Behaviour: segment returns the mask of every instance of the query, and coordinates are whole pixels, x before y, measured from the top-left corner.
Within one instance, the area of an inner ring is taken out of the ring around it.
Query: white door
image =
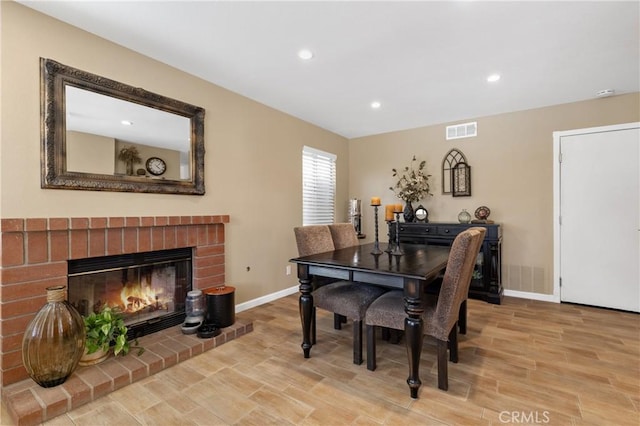
[[[622,130],[605,131],[593,129],[587,133],[570,135],[565,132],[561,133],[559,144],[561,158],[560,169],[560,297],[562,301],[640,312],[640,129],[636,126]]]

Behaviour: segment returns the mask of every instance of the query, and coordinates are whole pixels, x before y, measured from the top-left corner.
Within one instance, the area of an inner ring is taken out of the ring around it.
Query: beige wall
[[[639,95],[633,94],[475,119],[479,127],[477,138],[444,141],[444,124],[346,141],[341,137],[260,104],[12,2],[0,2],[0,68],[0,218],[23,217],[117,216],[229,214],[232,222],[227,226],[226,264],[227,284],[237,286],[236,301],[240,303],[298,284],[294,276],[285,276],[286,261],[297,253],[291,227],[301,224],[301,153],[303,144],[335,153],[338,157],[337,220],[346,221],[347,199],[354,197],[364,200],[364,230],[370,242],[373,237],[373,213],[367,202],[372,195],[381,196],[383,204],[397,201],[388,189],[393,182],[390,168],[406,166],[414,154],[427,161],[433,180],[435,195],[424,203],[432,221],[455,221],[462,207],[473,213],[480,204],[491,207],[491,218],[504,225],[503,276],[506,289],[552,293],[552,131],[640,121]],[[40,189],[40,148],[39,57],[47,57],[65,64],[202,107],[206,109],[205,134],[205,196],[187,196]],[[472,168],[472,197],[454,198],[440,194],[442,158],[453,147],[463,150]],[[385,242],[386,232],[381,222],[381,240]]]
[[[546,294],[553,294],[553,132],[558,131],[640,121],[640,98],[637,93],[486,117],[472,118],[459,122],[478,121],[478,137],[445,141],[445,128],[449,123],[350,140],[350,196],[367,200],[372,196],[382,196],[382,205],[398,202],[389,188],[394,182],[391,169],[407,166],[413,155],[426,160],[428,170],[433,176],[434,195],[422,203],[428,209],[430,221],[457,221],[457,215],[464,207],[473,215],[477,207],[484,205],[492,209],[490,218],[503,225],[503,284],[505,289]],[[441,162],[450,149],[455,147],[462,150],[471,166],[472,184],[472,197],[454,197],[441,194]],[[365,207],[363,219],[365,230],[370,240],[373,235],[373,212]],[[386,230],[380,238],[386,242]]]
[[[113,138],[98,135],[75,131],[67,131],[66,136],[66,152],[67,164],[66,166],[68,171],[114,175],[115,172],[115,146],[116,142]]]
[[[348,198],[348,145],[346,139],[277,111],[34,11],[16,3],[2,1],[0,5],[1,22],[0,85],[2,92],[0,103],[0,214],[2,218],[23,217],[149,216],[166,215],[210,215],[229,214],[231,219],[226,229],[226,284],[237,286],[236,302],[241,303],[297,284],[296,277],[284,275],[288,259],[297,254],[292,227],[301,224],[301,158],[303,144],[335,153],[338,157],[338,206],[345,205]],[[205,196],[78,191],[40,188],[40,136],[39,57],[50,58],[67,65],[202,107],[206,110],[205,125]]]

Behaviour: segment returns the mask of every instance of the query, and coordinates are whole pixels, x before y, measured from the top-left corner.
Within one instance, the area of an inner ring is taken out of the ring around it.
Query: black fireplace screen
[[[83,316],[100,311],[104,305],[120,309],[124,314],[125,323],[129,329],[129,338],[137,337],[182,323],[185,317],[185,301],[187,292],[192,288],[191,248],[178,249],[72,260],[68,263],[68,300]]]

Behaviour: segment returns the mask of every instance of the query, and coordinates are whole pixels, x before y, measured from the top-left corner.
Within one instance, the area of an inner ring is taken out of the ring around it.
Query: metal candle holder
[[[375,221],[374,220],[375,226],[375,236],[374,247],[371,253],[371,254],[378,255],[383,253],[383,251],[379,248],[378,231],[378,209],[379,205],[373,205],[374,209]]]
[[[399,230],[399,224],[400,212],[394,212],[396,216],[396,239],[395,246],[391,253],[391,254],[396,256],[400,256],[404,254],[400,247]]]
[[[387,247],[384,251],[388,253],[391,253],[394,245],[395,244],[391,237],[391,228],[393,221],[393,219],[387,221],[387,227],[388,231],[387,232],[388,242]]]

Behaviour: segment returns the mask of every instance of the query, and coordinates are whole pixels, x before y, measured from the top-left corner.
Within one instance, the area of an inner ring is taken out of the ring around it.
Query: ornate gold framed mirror
[[[42,140],[41,171],[41,188],[204,195],[204,109],[58,63],[50,59],[41,58],[41,136]],[[151,160],[155,168],[148,168],[150,159],[162,159],[162,174],[158,169],[157,160]]]

